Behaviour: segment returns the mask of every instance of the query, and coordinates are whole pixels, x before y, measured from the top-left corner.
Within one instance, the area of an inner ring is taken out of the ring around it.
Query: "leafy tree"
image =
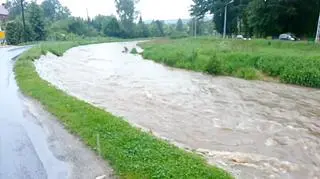
[[[72,17],[67,20],[67,32],[75,34],[79,36],[87,36],[91,37],[94,36],[98,36],[98,32],[91,26],[87,23],[87,21],[79,17]]]
[[[189,28],[188,33],[190,35],[195,35],[195,29],[196,27],[197,35],[212,35],[214,31],[215,25],[214,27],[214,23],[210,20],[205,20],[201,19],[195,20],[197,19],[191,19],[188,23]]]
[[[54,21],[67,18],[68,17],[71,15],[70,11],[67,7],[63,7],[59,1],[60,0],[44,0],[41,5],[42,8],[44,12],[44,16],[49,20],[52,21]]]
[[[136,6],[135,6],[138,1],[136,0],[115,0],[116,7],[117,11],[117,13],[121,21],[121,23],[126,32],[128,36],[131,36],[133,34],[134,30],[134,21],[136,18],[137,11],[136,10]]]
[[[152,21],[149,25],[149,27],[150,35],[154,37],[159,37],[160,35],[159,29],[158,28],[155,22],[156,21]]]
[[[99,15],[95,17],[92,20],[91,24],[98,32],[102,32],[103,30],[103,26],[104,26],[108,23],[110,22],[113,17],[114,16],[109,16]]]
[[[21,5],[20,0],[8,0],[6,4],[5,3],[5,7],[9,10],[9,18],[10,20],[14,20],[16,18],[21,16]],[[27,1],[23,1],[24,8],[25,7],[27,7],[29,3]]]
[[[159,34],[159,36],[164,36],[165,35],[163,25],[164,27],[163,23],[164,24],[162,21],[158,20],[157,21],[156,19],[155,24],[158,30]]]
[[[40,41],[44,40],[46,39],[46,35],[44,17],[43,12],[40,6],[36,4],[36,2],[32,1],[34,2],[31,2],[28,8],[27,15],[27,19],[30,25],[32,32],[34,32],[33,37],[34,37],[33,40]]]
[[[225,5],[231,1],[229,0],[193,0],[194,4],[191,9],[191,15],[200,19],[206,15],[207,13],[214,14],[213,19],[215,26],[216,30],[220,33],[223,33],[224,21]],[[248,3],[253,0],[234,0],[234,2],[228,5],[227,10],[227,33],[243,33],[244,30],[249,28],[247,27],[243,27],[248,24],[245,21],[245,16]]]
[[[16,45],[23,42],[23,26],[21,22],[19,21],[11,21],[7,23],[6,30],[6,39],[8,43],[8,44],[12,45]]]
[[[291,32],[301,36],[313,36],[315,32],[317,20],[320,8],[320,0],[308,0],[308,3],[304,0],[234,0],[234,3],[228,5],[227,33],[240,33],[249,34],[253,33],[257,36],[276,36],[280,33]],[[224,8],[226,3],[230,2],[230,0],[193,0],[194,4],[191,8],[191,15],[197,17],[204,17],[207,13],[214,14],[214,20],[217,31],[222,33],[224,21]]]
[[[136,28],[137,36],[140,37],[148,37],[149,35],[149,31],[147,27],[144,23],[141,16],[140,15],[139,21]]]
[[[118,20],[117,21],[116,17],[111,16],[109,20],[104,23],[103,24],[103,28],[102,26],[103,32],[103,34],[107,36],[116,37],[120,36],[121,34],[121,30]]]
[[[24,35],[24,31],[22,22],[21,18],[18,18],[14,21],[9,21],[6,26],[6,39],[9,45],[17,45],[23,42],[28,41],[34,41],[35,39],[35,33],[33,32],[29,23],[26,23],[26,36]]]
[[[178,22],[177,20],[176,30],[179,32],[185,31],[184,30],[184,25],[181,19],[179,18]]]
[[[164,25],[164,32],[165,36],[170,36],[175,33],[176,33],[176,24],[166,24],[164,23],[163,27]]]

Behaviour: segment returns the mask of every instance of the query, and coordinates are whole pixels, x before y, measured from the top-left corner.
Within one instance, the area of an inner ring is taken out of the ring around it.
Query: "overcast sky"
[[[192,5],[192,0],[140,0],[137,8],[141,14],[144,20],[151,20],[155,19],[166,20],[182,18],[189,18],[189,10],[191,3]],[[79,0],[60,0],[61,3],[69,8],[74,16],[86,17],[86,8],[88,8],[89,14],[92,17],[98,14],[109,15],[113,14],[116,15],[115,5],[114,4],[114,0],[85,0],[87,1]],[[5,2],[5,0],[0,0],[0,2]],[[39,0],[36,2],[40,2],[43,0]]]
[[[189,9],[192,3],[192,0],[140,0],[137,8],[141,14],[144,20],[151,20],[155,19],[166,20],[182,18],[189,18]],[[86,17],[86,10],[88,7],[89,15],[92,17],[98,14],[109,15],[116,15],[115,5],[114,4],[114,0],[88,0],[84,1],[76,0],[60,0],[61,3],[69,8],[74,16]],[[1,4],[7,1],[5,0],[0,0]],[[37,0],[37,2],[42,2],[42,0]]]

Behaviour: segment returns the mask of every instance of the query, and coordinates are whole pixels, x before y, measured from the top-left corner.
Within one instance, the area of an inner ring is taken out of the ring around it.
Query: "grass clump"
[[[131,52],[129,53],[134,54],[138,54],[138,52],[136,48],[132,48]]]
[[[34,47],[20,56],[15,66],[16,79],[23,93],[32,97],[39,101],[47,110],[53,114],[73,133],[81,137],[84,142],[94,150],[96,146],[96,135],[100,134],[101,154],[104,159],[108,160],[118,176],[122,178],[138,179],[151,178],[165,179],[174,178],[197,179],[201,178],[210,179],[231,179],[232,177],[226,172],[213,166],[208,165],[204,159],[195,154],[184,151],[153,136],[133,127],[124,120],[89,104],[68,95],[62,91],[57,89],[46,81],[41,79],[36,72],[33,61],[49,51],[60,56],[68,49],[75,46],[92,43],[88,41],[80,42],[68,42],[42,43]]]
[[[250,41],[230,40],[225,40],[206,37],[200,37],[196,39],[190,38],[170,40],[171,39],[145,42],[140,44],[144,49],[143,56],[147,59],[151,59],[157,62],[163,63],[167,65],[217,75],[227,75],[234,76],[251,80],[264,79],[270,79],[270,77],[277,79],[284,83],[295,84],[309,87],[320,88],[320,45],[306,42],[287,42],[275,40],[271,42],[266,40],[254,40]]]
[[[207,62],[205,72],[210,73],[208,74],[218,75],[222,74],[223,70],[222,65],[222,61],[215,55],[213,55],[210,59],[208,63]]]
[[[242,68],[238,69],[234,75],[235,76],[241,78],[243,78],[249,80],[253,80],[260,79],[259,73],[256,69],[252,68]]]

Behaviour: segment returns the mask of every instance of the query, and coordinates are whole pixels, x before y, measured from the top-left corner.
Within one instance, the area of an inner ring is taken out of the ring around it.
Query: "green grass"
[[[99,133],[101,146],[101,156],[108,161],[115,171],[120,178],[138,179],[159,178],[157,179],[177,178],[186,179],[190,178],[199,179],[231,179],[230,174],[218,168],[208,165],[204,159],[198,155],[187,152],[138,129],[133,127],[122,119],[82,101],[68,95],[53,86],[39,77],[35,69],[33,61],[39,58],[42,54],[46,54],[48,51],[60,56],[67,50],[72,47],[85,44],[101,42],[101,40],[92,42],[85,41],[79,42],[68,42],[42,43],[35,46],[31,49],[20,56],[15,66],[16,79],[20,88],[24,94],[28,95],[39,101],[47,110],[58,118],[66,127],[70,132],[79,136],[87,145],[96,151],[96,137]],[[107,39],[104,41],[111,41]]]
[[[201,37],[196,39],[192,38],[171,40],[156,40],[139,44],[144,48],[143,56],[147,59],[151,59],[157,62],[166,64],[170,66],[204,72],[215,75],[225,75],[234,76],[247,79],[262,79],[269,78],[279,79],[280,82],[300,85],[309,87],[320,88],[320,45],[308,42],[292,42],[260,40],[245,41],[241,40],[224,40],[205,37]]]

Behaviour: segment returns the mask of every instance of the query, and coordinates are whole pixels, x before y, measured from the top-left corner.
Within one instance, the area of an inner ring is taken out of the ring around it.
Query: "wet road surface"
[[[231,172],[239,179],[267,178],[320,179],[320,90],[281,84],[258,81],[249,81],[228,77],[213,77],[208,75],[166,67],[147,60],[143,60],[140,56],[121,53],[125,46],[131,48],[135,46],[135,41],[127,43],[114,43],[84,46],[71,49],[62,58],[49,54],[36,61],[36,68],[41,77],[70,94],[84,100],[124,118],[134,125],[139,126],[151,131],[158,136],[169,140],[177,145],[196,151],[205,156],[210,163],[215,164]]]
[[[14,78],[13,68],[14,62],[13,58],[25,51],[28,48],[7,47],[9,48],[0,48],[0,179],[68,179],[87,179],[106,174],[112,178],[112,170],[81,143],[79,139],[71,135],[59,124],[55,118],[42,109],[41,105],[31,99],[24,97],[19,91]]]

